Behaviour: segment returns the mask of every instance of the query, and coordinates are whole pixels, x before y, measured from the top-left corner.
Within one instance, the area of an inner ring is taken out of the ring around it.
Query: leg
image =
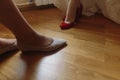
[[[66,17],[65,21],[67,22],[71,22],[70,23],[75,21],[77,13],[77,9],[80,8],[80,11],[82,6],[80,0],[70,0],[69,4],[68,5],[67,14],[66,12]],[[79,13],[78,15],[80,15]]]
[[[0,21],[2,21],[5,26],[6,24],[6,27],[10,29],[13,33],[17,39],[17,41],[24,44],[25,42],[25,44],[28,43],[28,44],[31,43],[31,41],[35,41],[38,39],[34,40],[32,40],[30,41],[29,38],[30,37],[32,36],[33,38],[31,39],[35,39],[36,37],[38,38],[39,35],[34,31],[30,25],[25,19],[18,9],[14,4],[12,0],[2,0],[0,3],[0,5],[3,7],[0,7],[0,13],[1,13],[0,17],[2,20]],[[42,45],[48,44],[53,40],[49,39],[46,39],[47,41]],[[40,36],[40,37],[41,42],[44,36]],[[47,42],[49,43],[46,43]]]
[[[81,8],[82,10],[80,0],[70,0],[68,4],[68,6],[65,19],[64,22],[61,23],[60,27],[64,29],[65,28],[69,28],[75,24],[73,23],[77,21],[78,18],[79,20],[79,16],[77,16],[81,14],[78,12],[81,12]]]
[[[77,0],[70,0],[68,6],[66,14],[65,22],[74,22],[76,14],[77,7],[76,2],[77,4]]]
[[[23,50],[32,50],[30,49],[35,50],[35,49],[38,50],[39,48],[39,47],[43,49],[43,47],[46,49],[46,47],[53,45],[53,42],[55,46],[59,47],[63,45],[64,43],[65,45],[65,41],[63,40],[55,40],[51,38],[44,36],[39,33],[36,32],[36,30],[35,32],[31,26],[26,20],[16,6],[12,0],[1,0],[0,3],[0,15],[1,21],[5,26],[6,24],[6,27],[12,31],[15,36],[17,40],[18,47]],[[46,51],[47,51],[47,50],[43,50]],[[51,48],[50,50],[52,50]],[[52,47],[53,49],[53,46]]]

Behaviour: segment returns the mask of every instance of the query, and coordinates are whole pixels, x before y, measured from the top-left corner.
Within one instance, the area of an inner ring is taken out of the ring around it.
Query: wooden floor
[[[89,17],[82,17],[80,21],[77,25],[70,29],[66,30],[60,30],[59,25],[62,20],[62,15],[61,13],[58,9],[54,8],[49,8],[51,9],[46,9],[32,10],[23,12],[24,15],[29,22],[33,27],[34,29],[43,34],[48,36],[66,39],[68,45],[62,49],[58,51],[51,52],[47,53],[39,52],[31,52],[23,53],[20,51],[14,51],[6,53],[5,54],[0,56],[0,80],[120,80],[120,25],[117,24],[107,19],[100,15],[93,16]],[[8,38],[12,38],[14,37],[11,32],[7,29],[1,24],[0,25],[0,37]]]

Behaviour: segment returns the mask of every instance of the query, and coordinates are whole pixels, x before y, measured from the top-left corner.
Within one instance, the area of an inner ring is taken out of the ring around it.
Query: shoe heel
[[[83,10],[82,4],[80,4],[80,8],[79,6],[76,11],[76,15],[75,22],[79,22],[79,20],[82,14],[82,8]]]

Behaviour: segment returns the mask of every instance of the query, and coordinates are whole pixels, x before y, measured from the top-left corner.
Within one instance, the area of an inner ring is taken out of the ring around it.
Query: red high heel
[[[67,23],[63,22],[60,24],[60,28],[63,29],[68,29],[75,25],[74,21],[73,23]]]
[[[79,8],[77,8],[76,13],[75,21],[71,23],[65,23],[64,21],[66,17],[63,18],[63,22],[60,24],[60,28],[63,29],[68,29],[75,25],[75,23],[79,22],[79,19],[82,14],[82,5],[81,3]]]

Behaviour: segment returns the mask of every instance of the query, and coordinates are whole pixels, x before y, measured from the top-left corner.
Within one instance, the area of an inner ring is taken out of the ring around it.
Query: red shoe
[[[79,21],[79,19],[82,14],[82,8],[83,8],[81,4],[79,8],[77,8],[76,13],[75,21],[71,23],[65,23],[64,21],[66,17],[63,18],[63,21],[60,25],[61,29],[68,29],[75,25],[75,23],[78,23]]]
[[[63,29],[68,29],[72,27],[72,25],[73,27],[75,23],[67,23],[63,22],[60,24],[60,28]]]

